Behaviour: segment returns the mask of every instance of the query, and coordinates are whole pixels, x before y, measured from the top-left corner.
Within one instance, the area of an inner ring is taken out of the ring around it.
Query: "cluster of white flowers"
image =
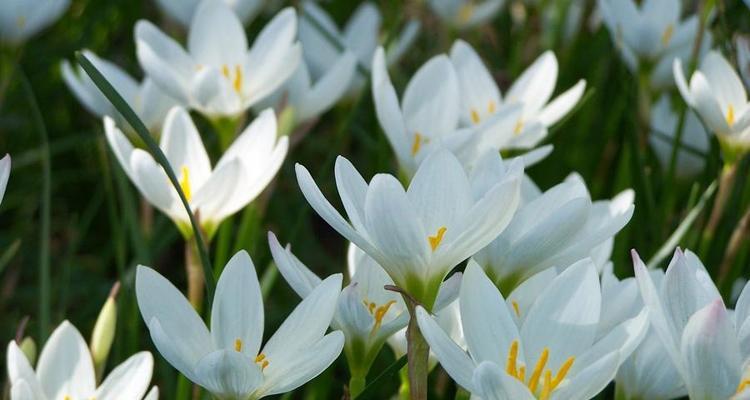
[[[304,2],[302,18],[291,8],[283,8],[265,25],[250,46],[244,27],[262,10],[262,1],[158,0],[159,7],[187,30],[186,47],[146,20],[135,24],[137,58],[146,75],[140,84],[123,70],[89,51],[83,53],[130,105],[156,138],[190,208],[186,210],[162,165],[133,139],[132,129],[81,68],[64,61],[60,68],[65,82],[87,110],[103,119],[105,136],[118,163],[144,198],[175,223],[187,241],[194,235],[188,212],[197,215],[203,232],[209,240],[222,222],[254,201],[272,182],[290,150],[289,132],[281,128],[282,115],[290,115],[294,128],[308,124],[339,102],[371,88],[377,120],[391,146],[401,173],[363,177],[351,161],[339,155],[332,170],[345,215],[329,202],[305,166],[295,165],[298,187],[313,210],[349,243],[346,286],[343,274],[320,278],[270,232],[267,237],[275,265],[301,301],[272,336],[264,342],[264,299],[252,259],[242,250],[223,267],[211,304],[209,324],[174,285],[153,269],[139,265],[134,279],[138,307],[158,353],[177,371],[221,400],[249,400],[292,391],[324,372],[343,352],[351,375],[350,390],[356,397],[381,349],[389,342],[398,356],[410,350],[416,328],[432,350],[433,367],[437,361],[456,383],[480,400],[592,399],[613,381],[626,399],[750,399],[750,283],[742,290],[734,310],[729,310],[697,255],[677,249],[666,271],[648,269],[633,250],[634,278],[617,279],[610,261],[614,238],[633,216],[635,191],[628,189],[609,199],[594,201],[582,177],[576,173],[542,191],[524,171],[553,151],[542,145],[552,127],[579,105],[587,85],[583,79],[555,96],[559,64],[553,51],[543,51],[503,94],[482,58],[465,40],[455,40],[447,54],[436,55],[416,70],[400,97],[387,69],[404,55],[420,29],[418,22],[408,22],[388,50],[379,45],[381,14],[372,3],[361,4],[342,30],[316,3]],[[679,177],[703,172],[710,132],[716,135],[728,160],[750,151],[750,104],[740,75],[718,51],[712,51],[709,35],[698,48],[699,15],[681,19],[681,0],[598,0],[598,8],[626,65],[634,72],[644,72],[654,89],[675,84],[691,111],[682,125],[667,94],[650,107],[651,145],[666,170],[674,160]],[[100,382],[89,345],[67,320],[48,338],[37,363],[14,340],[8,345],[7,363],[12,399],[157,399],[158,389],[149,390],[153,361],[149,352],[132,355]],[[46,26],[67,8],[67,1],[46,1],[42,7],[26,0],[0,1],[0,39],[17,44]],[[466,1],[430,0],[429,5],[443,22],[461,30],[487,22],[504,4],[504,0]],[[214,166],[190,112],[199,113],[216,126],[240,126],[250,110],[256,117],[243,128],[220,139],[222,156]],[[10,174],[10,157],[0,159],[0,201]],[[702,60],[688,83],[683,68],[693,53]],[[693,148],[672,161],[674,145]],[[750,46],[744,43],[739,58],[747,63]]]

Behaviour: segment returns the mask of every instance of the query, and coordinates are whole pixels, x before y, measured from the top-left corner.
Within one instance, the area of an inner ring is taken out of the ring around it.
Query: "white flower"
[[[703,171],[705,163],[705,156],[708,152],[710,144],[708,134],[700,121],[693,111],[688,110],[684,124],[680,143],[691,150],[680,147],[678,150],[675,167],[676,177],[687,178],[697,175]],[[678,124],[678,114],[673,111],[669,96],[664,94],[651,109],[651,127],[652,131],[649,137],[649,143],[663,169],[667,170],[671,161],[674,138]]]
[[[505,0],[429,0],[429,6],[444,22],[458,29],[466,29],[478,26],[488,22],[495,17],[505,3]]]
[[[452,268],[485,246],[503,230],[512,216],[519,202],[520,184],[523,169],[520,161],[513,164],[502,178],[486,185],[470,180],[460,163],[450,152],[444,150],[433,153],[422,164],[406,190],[394,176],[386,174],[376,174],[368,184],[349,161],[342,157],[337,158],[335,173],[339,194],[351,222],[347,222],[325,198],[306,169],[301,164],[296,166],[298,182],[306,199],[321,217],[342,235],[368,254],[388,273],[394,283],[430,309],[434,306],[440,284]],[[500,155],[488,153],[487,158]]]
[[[718,136],[725,146],[724,150],[737,148],[740,152],[750,149],[750,111],[746,91],[739,76],[729,63],[717,51],[711,51],[702,60],[699,68],[692,76],[688,85],[684,75],[681,60],[674,60],[674,74],[678,89],[686,103],[697,112],[708,129]]]
[[[634,210],[632,191],[627,191],[610,201],[592,201],[582,178],[577,175],[573,175],[563,182],[549,189],[536,198],[520,206],[507,228],[487,247],[473,257],[485,270],[494,283],[506,293],[531,276],[548,268],[556,267],[561,268],[583,258],[591,256],[629,222]],[[498,167],[490,168],[484,167],[486,173],[494,176],[490,181],[502,176],[502,169]]]
[[[727,399],[736,394],[747,396],[750,392],[750,380],[744,365],[750,354],[750,292],[747,285],[740,297],[733,315],[726,308],[719,293],[710,276],[694,253],[677,249],[658,288],[636,251],[632,252],[636,278],[644,302],[650,314],[651,323],[686,386],[690,398],[698,400]]]
[[[461,125],[475,127],[481,132],[480,148],[504,149],[517,148],[526,149],[534,147],[546,137],[548,129],[562,118],[577,104],[584,92],[586,84],[584,79],[551,101],[550,100],[556,84],[558,72],[558,62],[553,52],[549,51],[544,53],[518,77],[506,94],[504,100],[494,79],[472,47],[464,41],[458,40],[452,46],[450,57],[458,78],[461,98],[460,115]]]
[[[0,204],[4,197],[11,170],[11,158],[9,154],[6,154],[0,161]]]
[[[356,71],[356,60],[354,54],[345,51],[326,72],[313,83],[308,69],[305,62],[301,62],[292,77],[279,89],[272,95],[265,100],[253,107],[258,110],[273,106],[279,114],[290,108],[293,115],[295,125],[299,125],[312,120],[328,110],[344,96]]]
[[[183,109],[175,106],[167,115],[160,141],[160,146],[178,179],[193,212],[199,215],[199,222],[210,238],[221,221],[244,207],[258,196],[274,177],[284,160],[288,147],[288,138],[276,138],[276,119],[272,110],[263,111],[237,138],[213,168],[199,134],[188,113]],[[176,191],[172,186],[165,172],[149,153],[132,145],[111,118],[105,117],[105,133],[111,148],[123,169],[144,197],[153,205],[171,218],[186,237],[190,237],[192,233],[189,218]]]
[[[188,35],[187,51],[148,21],[138,21],[135,30],[138,60],[149,77],[167,93],[182,104],[198,110],[210,117],[237,117],[251,106],[275,91],[291,76],[297,67],[301,57],[301,47],[294,39],[296,31],[296,13],[290,8],[283,10],[265,26],[249,50],[244,29],[237,17],[223,1],[205,1],[199,5]]]
[[[305,15],[299,19],[299,39],[302,43],[304,58],[312,76],[316,79],[324,75],[333,68],[334,63],[347,51],[354,54],[359,65],[367,67],[371,65],[374,53],[378,45],[382,20],[381,14],[375,5],[370,2],[365,2],[358,6],[341,32],[335,22],[320,6],[310,1],[304,1],[302,7]],[[387,57],[389,65],[397,62],[405,52],[409,49],[416,38],[419,28],[419,23],[415,21],[410,21],[399,34],[392,47],[389,47]],[[347,96],[353,96],[364,86],[366,77],[357,72],[347,89]],[[320,28],[324,29],[328,34],[344,47],[343,51],[335,46],[324,33],[320,32]],[[319,28],[310,19],[316,22],[321,26]]]
[[[300,303],[261,349],[264,321],[263,301],[253,263],[246,251],[239,251],[227,264],[218,282],[211,312],[211,331],[177,288],[151,268],[139,266],[136,277],[136,294],[139,308],[156,347],[164,358],[191,381],[205,388],[218,398],[224,400],[248,400],[292,391],[323,372],[340,354],[345,338],[339,330],[325,335],[335,310],[341,287],[341,274],[332,276],[323,281]]]
[[[165,94],[147,77],[140,84],[123,70],[114,64],[100,58],[88,50],[84,50],[83,53],[131,107],[153,135],[158,135],[165,117],[170,108],[176,105],[175,100]],[[116,119],[118,126],[125,127],[130,131],[130,126],[111,103],[88,76],[81,66],[74,67],[66,60],[61,65],[61,73],[66,84],[76,97],[88,111],[98,117],[109,116]]]
[[[648,318],[645,312],[617,326],[601,338],[597,338],[601,306],[601,294],[598,276],[591,260],[583,260],[568,268],[550,282],[537,298],[531,299],[526,307],[508,305],[498,290],[477,264],[470,261],[465,272],[459,296],[461,315],[468,353],[455,344],[422,307],[417,309],[419,327],[442,366],[458,384],[484,400],[563,399],[589,399],[601,391],[614,377],[618,367],[639,343],[648,328]]]
[[[409,176],[413,175],[423,160],[432,152],[443,147],[449,149],[462,159],[470,159],[474,153],[473,142],[474,134],[470,129],[458,130],[459,116],[459,89],[457,76],[448,58],[444,55],[433,57],[418,70],[409,82],[404,92],[400,103],[387,71],[384,52],[381,48],[376,51],[373,62],[372,81],[372,89],[377,118],[395,153],[402,171]]]
[[[604,22],[620,52],[625,63],[631,71],[636,71],[645,64],[650,69],[652,86],[662,87],[671,85],[670,68],[674,60],[689,60],[698,32],[699,22],[696,14],[684,20],[680,20],[682,0],[643,0],[639,6],[632,0],[599,0],[598,2]],[[711,37],[707,33],[703,39],[701,53],[710,48]]]
[[[142,400],[150,384],[154,360],[149,352],[142,352],[135,354],[116,367],[97,388],[93,363],[87,344],[76,328],[66,320],[49,337],[42,351],[35,371],[15,341],[9,343],[7,351],[7,368],[11,386],[11,400],[86,400],[90,399],[105,400]],[[155,400],[158,396],[158,391],[155,387],[144,400]]]
[[[185,27],[189,27],[195,12],[202,0],[155,0],[160,9],[171,18]],[[242,22],[246,25],[250,23],[262,8],[264,4],[264,0],[221,0],[227,4]]]
[[[343,289],[331,325],[332,329],[340,330],[344,333],[346,341],[344,351],[353,375],[364,377],[387,340],[407,325],[409,318],[402,296],[395,292],[384,289],[384,285],[393,285],[393,282],[385,271],[373,260],[354,245],[350,245],[348,253],[348,268],[351,279],[350,284]],[[283,248],[273,234],[269,232],[269,244],[276,264],[283,277],[300,297],[306,298],[322,280],[317,276],[292,253],[289,246]],[[442,284],[435,308],[442,309],[456,298],[461,274],[455,274]]]
[[[70,4],[70,0],[4,0],[0,2],[0,42],[15,44],[22,42],[55,22],[68,8]]]
[[[669,357],[656,332],[653,328],[649,328],[648,332],[643,340],[633,353],[620,367],[615,378],[617,389],[625,394],[627,399],[642,399],[665,400],[681,397],[687,394],[685,387],[677,370],[671,363],[663,362]],[[613,274],[611,262],[608,267],[603,271],[601,279],[602,293],[602,304],[599,336],[605,335],[609,330],[626,320],[634,317],[640,313],[644,307],[635,278],[619,279]],[[659,286],[664,278],[664,272],[658,268],[650,271],[651,278]]]

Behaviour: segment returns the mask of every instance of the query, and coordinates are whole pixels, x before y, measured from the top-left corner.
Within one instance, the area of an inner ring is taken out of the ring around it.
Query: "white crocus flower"
[[[335,173],[339,194],[351,222],[347,221],[325,198],[307,170],[298,164],[296,168],[299,185],[307,200],[320,216],[342,235],[368,254],[388,273],[394,283],[430,309],[434,306],[440,285],[452,268],[488,244],[506,227],[518,204],[520,196],[520,183],[523,170],[521,161],[514,162],[503,177],[487,185],[473,185],[460,163],[450,152],[443,150],[432,154],[423,162],[406,190],[394,175],[376,174],[368,184],[349,161],[342,157],[337,158]],[[489,152],[485,157],[500,157]]]
[[[458,29],[469,29],[483,24],[488,22],[496,16],[506,1],[504,0],[429,0],[428,4],[433,11],[447,24]]]
[[[188,113],[183,109],[175,107],[167,114],[159,145],[166,156],[194,213],[199,216],[199,222],[210,239],[222,220],[246,206],[262,192],[278,171],[286,155],[288,147],[288,137],[276,138],[276,119],[272,110],[263,111],[237,138],[213,168],[199,134]],[[146,199],[174,221],[186,238],[192,234],[189,218],[176,191],[172,186],[163,168],[144,150],[134,147],[117,127],[111,118],[105,117],[105,133],[111,148],[124,171]]]
[[[165,94],[148,77],[139,83],[118,66],[100,58],[88,50],[83,50],[84,54],[131,107],[153,135],[157,136],[160,132],[162,124],[169,109],[176,105],[175,100]],[[74,67],[67,61],[63,61],[61,68],[62,75],[66,84],[76,97],[89,112],[100,118],[107,116],[115,118],[118,126],[130,128],[130,126],[117,110],[99,89],[80,66]]]
[[[670,67],[675,59],[689,61],[698,33],[699,22],[696,14],[684,20],[680,20],[683,2],[679,0],[643,0],[639,6],[634,0],[598,0],[603,19],[625,63],[632,72],[644,68],[651,73],[652,86],[661,87],[672,85]],[[701,52],[705,52],[710,47],[711,37],[707,34],[703,40]]]
[[[0,2],[0,42],[15,44],[19,44],[55,22],[68,8],[70,4],[70,0],[4,0]]]
[[[354,54],[359,66],[370,67],[374,54],[379,42],[382,19],[380,12],[375,5],[370,2],[365,2],[358,6],[343,29],[339,30],[334,21],[322,8],[313,2],[307,1],[302,4],[304,16],[300,18],[299,29],[299,38],[303,45],[304,58],[312,76],[316,79],[323,76],[334,67],[334,63],[346,52]],[[410,21],[399,34],[394,43],[387,51],[388,64],[395,64],[411,46],[415,39],[419,30],[419,23],[415,21]],[[358,71],[348,87],[347,96],[354,96],[365,84],[365,77]],[[334,45],[321,28],[342,46],[343,50]]]
[[[93,363],[87,344],[77,329],[66,320],[49,337],[41,353],[35,370],[14,340],[9,343],[7,351],[7,368],[11,386],[11,400],[87,400],[91,399],[104,400],[154,400],[159,397],[156,387],[143,399],[150,384],[154,360],[149,352],[142,352],[135,354],[116,367],[97,388]]]
[[[571,266],[554,278],[540,295],[529,302],[528,308],[509,306],[499,291],[476,263],[470,261],[464,276],[459,297],[461,316],[468,352],[455,344],[422,307],[417,309],[419,327],[442,366],[458,384],[484,400],[565,399],[589,399],[601,391],[614,377],[618,367],[630,354],[643,337],[648,326],[648,318],[645,312],[617,326],[601,338],[597,338],[601,306],[601,292],[597,272],[591,260],[583,260]]]
[[[221,400],[249,400],[292,391],[323,372],[340,355],[345,338],[340,331],[325,334],[335,311],[341,287],[341,275],[334,275],[321,282],[294,310],[262,348],[264,316],[262,295],[253,263],[246,251],[239,251],[227,264],[218,282],[211,312],[211,327],[210,331],[181,292],[159,273],[148,267],[139,266],[136,277],[136,293],[139,309],[149,329],[153,342],[163,357],[175,368],[193,382],[203,387]]]
[[[705,158],[710,146],[708,134],[700,121],[693,111],[689,110],[684,122],[681,140],[681,146],[678,150],[675,167],[676,177],[687,178],[695,176],[703,171],[705,164]],[[651,109],[651,127],[652,131],[649,137],[649,143],[663,169],[667,172],[671,160],[675,134],[679,122],[677,113],[673,110],[669,96],[663,95]]]
[[[301,58],[301,46],[295,41],[296,25],[296,13],[290,8],[283,10],[265,26],[249,50],[244,29],[237,17],[223,1],[208,1],[199,4],[188,35],[187,51],[148,21],[138,21],[135,30],[138,60],[149,77],[167,93],[181,103],[212,118],[225,117],[238,117],[251,106],[274,92],[295,72]]]
[[[624,399],[642,399],[665,400],[682,397],[687,394],[685,387],[677,370],[672,364],[663,362],[669,357],[654,328],[650,328],[643,340],[633,353],[620,367],[615,378],[617,390],[625,395]],[[601,275],[602,296],[602,304],[599,336],[605,335],[610,329],[626,320],[634,317],[640,313],[644,307],[635,278],[631,277],[621,280],[614,276],[611,262]],[[652,281],[659,287],[664,277],[664,272],[659,269],[649,271]]]
[[[197,8],[202,0],[155,0],[160,9],[172,19],[179,23],[184,27],[189,27]],[[228,5],[237,16],[245,25],[249,24],[263,7],[265,1],[261,0],[220,0]]]
[[[699,400],[728,399],[737,394],[739,398],[748,398],[750,383],[746,362],[750,353],[750,292],[747,285],[738,299],[736,311],[727,310],[720,295],[709,274],[695,254],[677,249],[658,288],[637,253],[633,251],[635,275],[644,302],[650,314],[651,323],[686,386],[689,398]]]
[[[634,210],[632,191],[627,191],[610,201],[592,201],[582,178],[577,175],[573,175],[563,182],[551,188],[536,198],[520,206],[508,226],[491,244],[473,257],[484,268],[488,275],[503,292],[507,293],[529,277],[548,268],[565,266],[583,258],[591,256],[629,222]],[[497,179],[504,174],[501,165],[490,168],[484,167],[485,173],[494,176],[490,181]]]
[[[707,128],[717,135],[725,152],[725,157],[729,157],[736,152],[743,153],[750,149],[750,109],[746,91],[739,76],[726,59],[718,52],[712,51],[702,59],[699,69],[692,75],[689,85],[686,80],[680,59],[674,61],[674,74],[678,89],[686,102],[700,116]]]
[[[551,97],[555,88],[558,72],[558,62],[553,52],[549,51],[544,53],[516,79],[507,92],[504,99],[492,75],[472,47],[464,41],[457,40],[452,47],[450,57],[458,77],[461,99],[460,114],[461,126],[476,127],[481,133],[479,148],[490,148],[502,150],[515,148],[526,149],[534,147],[547,136],[548,129],[566,115],[577,104],[584,92],[586,85],[585,80],[581,80],[575,85],[551,101]]]
[[[356,71],[356,59],[352,53],[346,52],[319,78],[313,83],[308,68],[305,62],[300,62],[299,67],[289,80],[271,96],[254,107],[259,110],[269,107],[274,107],[279,115],[288,110],[292,113],[294,127],[314,119],[334,106],[345,94]]]
[[[470,159],[474,152],[473,144],[474,132],[468,129],[459,130],[459,88],[457,76],[448,58],[444,55],[433,57],[420,68],[408,83],[400,102],[387,70],[385,62],[385,52],[379,48],[374,56],[372,78],[372,91],[378,120],[395,153],[402,171],[409,177],[413,175],[422,161],[432,152],[443,147],[450,150],[463,160]]]

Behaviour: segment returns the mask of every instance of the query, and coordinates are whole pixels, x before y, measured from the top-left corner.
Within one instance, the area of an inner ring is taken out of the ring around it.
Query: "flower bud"
[[[37,354],[37,347],[35,341],[30,337],[25,337],[21,342],[19,347],[28,360],[31,365],[34,365],[36,360]]]
[[[119,282],[116,282],[111,291],[110,294],[100,312],[93,330],[90,342],[90,348],[96,371],[98,377],[105,367],[106,361],[112,345],[116,329],[117,314],[116,297],[119,290]]]

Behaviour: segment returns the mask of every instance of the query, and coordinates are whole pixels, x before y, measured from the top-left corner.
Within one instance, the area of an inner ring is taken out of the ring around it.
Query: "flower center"
[[[413,141],[411,149],[411,155],[416,157],[417,153],[421,150],[422,145],[428,143],[430,139],[417,132],[415,132]]]
[[[235,91],[239,93],[242,89],[243,77],[242,69],[240,65],[234,65],[233,72],[229,66],[225,64],[221,69],[222,73],[226,78],[230,80]]]
[[[728,124],[730,127],[734,124],[735,120],[734,108],[731,104],[727,106],[729,107],[728,108],[726,116],[726,120]]]
[[[662,34],[661,39],[661,41],[662,45],[666,47],[668,45],[672,38],[674,33],[674,25],[670,23],[665,29]]]
[[[373,302],[368,302],[367,300],[363,300],[364,305],[366,306],[370,314],[374,317],[375,323],[372,329],[371,333],[375,333],[380,327],[385,316],[388,312],[391,306],[397,302],[395,300],[391,300],[380,306]]]
[[[432,236],[428,236],[428,240],[431,248],[433,252],[435,251],[442,241],[445,233],[447,229],[444,225],[437,230],[436,234]]]
[[[260,365],[262,370],[263,370],[269,365],[269,361],[267,360],[265,354],[261,353],[256,356],[256,357],[254,361],[255,363]]]
[[[551,394],[563,381],[574,363],[575,357],[569,357],[562,365],[553,378],[551,369],[545,369],[549,356],[549,348],[544,348],[536,363],[527,382],[526,377],[526,369],[524,365],[518,366],[517,360],[519,344],[518,340],[514,340],[510,347],[506,364],[506,372],[510,375],[526,385],[534,396],[540,400],[548,400]]]
[[[181,166],[181,173],[180,177],[179,182],[180,187],[184,194],[187,201],[190,202],[192,198],[192,194],[189,175],[189,168],[186,166]]]
[[[479,113],[476,109],[472,108],[470,112],[471,119],[474,124],[478,124],[481,120]],[[496,109],[496,105],[494,101],[490,99],[487,106],[487,110],[489,114],[493,114],[494,113]]]
[[[522,133],[524,127],[524,123],[523,119],[519,119],[516,123],[513,130],[514,135],[518,136],[519,135]]]

